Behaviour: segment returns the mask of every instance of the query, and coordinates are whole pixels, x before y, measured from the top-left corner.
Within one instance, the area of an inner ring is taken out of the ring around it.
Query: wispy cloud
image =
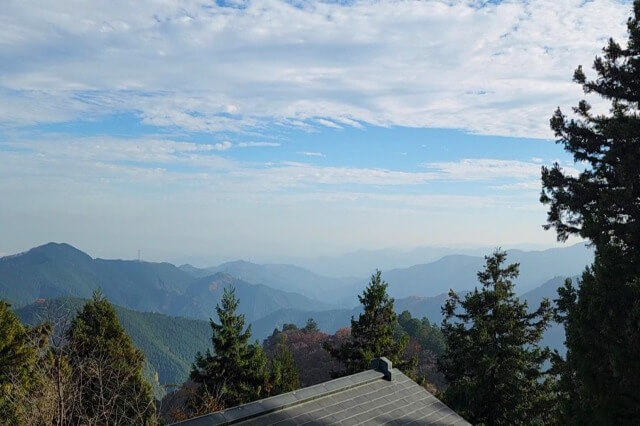
[[[223,141],[223,142],[210,145],[212,148],[213,149],[220,151],[224,151],[227,150],[232,147],[232,146],[231,142],[227,141]]]
[[[540,175],[540,164],[513,160],[483,159],[461,159],[463,160],[448,162],[435,162],[423,164],[427,169],[434,170],[440,178],[456,180],[484,180],[500,178],[529,178]]]
[[[276,142],[241,142],[236,144],[236,146],[243,148],[250,147],[277,147],[281,146],[281,144]]]
[[[320,152],[315,152],[303,151],[299,151],[301,152],[297,152],[297,154],[310,157],[326,157],[326,155]]]
[[[104,114],[134,112],[145,123],[197,131],[237,131],[273,122],[302,127],[375,125],[460,128],[484,134],[550,137],[547,121],[556,105],[573,105],[583,92],[570,81],[572,70],[579,64],[589,64],[609,37],[623,38],[630,2],[605,0],[546,0],[489,2],[432,0],[416,1],[294,2],[279,0],[245,0],[240,7],[225,7],[210,1],[196,0],[156,2],[151,0],[80,4],[67,1],[8,1],[4,2],[0,23],[0,57],[5,58],[0,93],[0,124],[6,126],[96,118]]]

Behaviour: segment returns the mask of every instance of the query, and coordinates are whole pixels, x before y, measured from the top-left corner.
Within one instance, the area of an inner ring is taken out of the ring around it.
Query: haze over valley
[[[357,298],[369,280],[368,276],[338,278],[338,272],[325,276],[296,265],[284,264],[257,264],[242,260],[228,262],[206,268],[131,260],[113,260],[96,258],[66,243],[49,243],[24,252],[0,258],[0,294],[13,305],[20,317],[27,323],[35,323],[50,306],[64,305],[76,310],[99,288],[117,308],[120,319],[136,345],[146,353],[151,371],[158,372],[158,386],[185,381],[195,352],[206,350],[210,333],[208,321],[221,299],[224,288],[234,288],[240,301],[239,310],[252,326],[253,338],[262,341],[276,329],[292,323],[302,328],[309,318],[314,318],[321,330],[330,334],[350,325],[351,318],[359,315],[362,309]],[[406,267],[390,268],[381,274],[389,284],[389,292],[395,299],[395,310],[399,313],[407,310],[416,318],[426,317],[432,323],[439,324],[442,320],[441,309],[450,288],[463,293],[478,286],[476,275],[484,263],[483,249],[462,250],[458,252],[475,254],[456,254],[456,249],[421,249],[427,262]],[[532,251],[507,250],[510,261],[521,263],[521,274],[516,283],[516,291],[534,307],[544,298],[554,299],[564,277],[578,276],[592,260],[592,252],[584,243],[566,247]],[[546,334],[543,342],[563,352],[563,331],[554,325]],[[316,260],[317,269],[326,269],[340,262],[340,256]],[[440,251],[447,254],[433,261]]]

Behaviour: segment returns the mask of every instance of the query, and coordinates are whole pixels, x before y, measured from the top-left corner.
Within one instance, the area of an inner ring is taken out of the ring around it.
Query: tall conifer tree
[[[219,403],[226,408],[261,398],[265,393],[268,382],[267,361],[266,355],[259,344],[250,342],[251,336],[251,326],[245,327],[245,319],[244,315],[236,313],[239,301],[235,296],[235,289],[225,289],[222,299],[222,306],[218,305],[216,309],[220,324],[211,319],[213,353],[209,349],[204,355],[198,354],[191,373],[191,378],[200,385],[200,392],[219,398]]]
[[[68,344],[65,349],[75,382],[76,398],[69,408],[71,412],[67,417],[71,424],[120,425],[134,424],[145,425],[155,424],[155,408],[150,386],[143,377],[144,357],[143,353],[134,347],[130,339],[119,322],[114,308],[100,292],[95,292],[91,301],[87,303],[72,322],[68,334]]]
[[[544,424],[548,421],[550,398],[550,381],[543,380],[542,365],[549,357],[548,349],[539,349],[538,343],[551,318],[552,313],[549,302],[545,300],[535,312],[528,312],[526,302],[520,302],[515,295],[513,281],[518,275],[519,264],[513,264],[503,267],[506,256],[506,252],[496,251],[493,255],[486,257],[486,269],[478,273],[478,278],[483,287],[468,294],[462,299],[452,290],[444,307],[443,333],[447,343],[447,350],[439,362],[440,368],[449,384],[443,395],[445,402],[472,424],[501,425],[517,425]]]
[[[402,356],[409,340],[405,333],[400,339],[394,339],[394,331],[397,319],[394,309],[394,301],[387,293],[388,284],[382,280],[380,270],[371,276],[370,283],[359,298],[364,310],[357,320],[351,319],[351,340],[336,349],[327,343],[325,347],[332,355],[346,366],[346,374],[351,374],[368,369],[371,361],[375,358],[384,356],[391,360],[393,364],[407,373],[412,374],[416,368],[417,358],[409,361],[403,360]]]
[[[36,357],[36,351],[30,343],[27,332],[16,315],[12,312],[8,303],[0,300],[0,424],[18,424],[20,407],[16,406],[17,400],[11,395],[19,391],[14,387],[28,388],[32,385],[30,377],[30,372]]]
[[[557,163],[551,168],[543,168],[541,202],[549,206],[547,229],[554,227],[561,242],[574,235],[589,240],[595,248],[594,264],[584,272],[577,288],[569,284],[560,290],[558,318],[565,322],[567,357],[564,363],[557,355],[555,368],[562,376],[560,382],[564,397],[564,422],[579,424],[627,424],[640,418],[640,282],[640,1],[633,2],[633,15],[628,21],[628,40],[624,46],[611,39],[603,50],[604,56],[596,58],[593,67],[597,75],[596,80],[588,80],[581,66],[574,72],[574,81],[582,85],[585,93],[598,95],[612,103],[608,115],[593,113],[589,103],[583,99],[574,110],[576,117],[569,119],[558,108],[550,122],[558,141],[586,169],[577,176],[564,172]]]

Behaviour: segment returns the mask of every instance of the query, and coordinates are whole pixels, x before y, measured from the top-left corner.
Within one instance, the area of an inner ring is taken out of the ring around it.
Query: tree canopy
[[[362,294],[358,298],[364,309],[357,320],[351,319],[351,340],[336,348],[327,343],[326,348],[334,357],[342,362],[346,368],[345,374],[351,374],[368,369],[372,360],[375,358],[384,356],[391,360],[394,365],[405,370],[409,374],[415,369],[416,359],[408,361],[401,359],[409,340],[407,335],[403,334],[398,340],[393,337],[397,319],[394,309],[394,301],[387,293],[388,284],[382,280],[379,270],[371,276],[370,282]]]
[[[15,386],[27,387],[31,385],[29,376],[36,358],[36,352],[34,347],[31,343],[27,332],[16,315],[10,309],[10,304],[0,300],[0,417],[8,422],[18,423],[20,407],[12,394],[16,391]]]
[[[569,283],[560,291],[558,318],[565,323],[567,354],[565,362],[556,355],[555,370],[562,374],[565,423],[627,423],[640,417],[640,278],[640,0],[633,2],[633,14],[627,22],[628,38],[625,46],[611,39],[603,50],[603,56],[596,57],[593,67],[598,77],[589,80],[580,65],[574,73],[574,81],[582,86],[585,93],[597,95],[611,102],[608,114],[594,113],[590,104],[584,99],[573,110],[576,117],[570,119],[558,108],[550,121],[558,142],[585,168],[577,176],[566,171],[557,164],[550,168],[543,168],[541,202],[548,206],[547,229],[555,229],[558,239],[563,241],[573,235],[588,239],[595,248],[595,263],[585,271],[577,287]]]
[[[258,399],[265,394],[268,382],[267,359],[261,346],[257,343],[251,343],[251,326],[245,327],[245,320],[244,315],[236,313],[239,303],[234,289],[225,289],[221,302],[215,309],[220,322],[210,321],[212,332],[212,351],[208,350],[204,355],[198,354],[191,373],[191,378],[200,385],[201,392],[217,398],[224,407],[233,406]]]
[[[100,292],[95,292],[92,298],[72,321],[68,334],[68,344],[65,351],[71,370],[75,393],[73,403],[69,405],[70,412],[67,417],[71,423],[105,425],[130,424],[150,425],[155,423],[155,408],[150,386],[143,377],[144,357],[143,353],[134,347],[130,339],[119,322],[114,308]]]
[[[550,382],[545,379],[540,367],[549,357],[549,350],[537,347],[543,332],[551,319],[552,314],[549,302],[545,300],[535,311],[529,312],[526,302],[522,302],[515,296],[513,280],[518,276],[519,264],[502,265],[506,259],[506,253],[498,250],[491,256],[487,256],[485,269],[477,274],[482,286],[462,298],[452,290],[443,309],[443,332],[448,347],[438,363],[449,385],[443,395],[444,401],[472,424],[501,425],[525,425],[543,422],[551,399],[549,391]]]

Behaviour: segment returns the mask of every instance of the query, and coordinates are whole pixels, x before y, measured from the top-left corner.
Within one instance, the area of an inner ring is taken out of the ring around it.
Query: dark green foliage
[[[549,349],[540,349],[537,345],[551,319],[552,314],[549,302],[545,300],[535,312],[528,312],[526,303],[521,303],[515,295],[513,281],[518,275],[518,263],[502,267],[507,254],[498,250],[491,256],[486,258],[486,269],[477,274],[482,287],[470,293],[462,299],[452,290],[443,309],[443,332],[448,346],[439,364],[449,384],[443,395],[445,403],[473,424],[500,425],[519,425],[544,423],[548,414],[550,395],[550,383],[541,372],[541,366],[549,357]]]
[[[30,343],[29,336],[17,317],[10,309],[10,305],[0,300],[0,420],[0,424],[18,423],[18,413],[20,407],[16,406],[17,401],[11,395],[15,386],[27,388],[31,386],[29,374],[36,357],[36,350]]]
[[[287,323],[283,325],[282,330],[283,331],[291,331],[298,330],[298,328],[295,324],[291,323]]]
[[[256,343],[250,343],[251,333],[250,326],[245,329],[245,316],[237,313],[239,301],[235,296],[235,289],[225,289],[221,304],[216,307],[219,324],[212,319],[210,323],[213,334],[212,338],[213,352],[209,350],[203,355],[198,353],[191,374],[191,378],[200,385],[200,393],[215,396],[220,404],[225,407],[237,405],[261,398],[265,393],[268,381],[267,364],[267,359],[261,346]]]
[[[437,389],[444,387],[446,383],[442,374],[438,371],[437,362],[438,356],[442,355],[445,349],[446,345],[442,332],[439,326],[431,323],[425,316],[421,319],[412,317],[410,311],[404,311],[398,316],[395,334],[396,338],[400,338],[404,334],[408,335],[409,342],[405,350],[404,357],[407,359],[417,358],[417,362],[415,372],[413,379],[433,393],[437,392]]]
[[[387,357],[396,366],[410,373],[415,369],[416,360],[406,361],[401,359],[409,340],[406,334],[395,340],[394,335],[394,328],[396,324],[396,316],[393,306],[393,300],[387,293],[388,284],[381,279],[381,272],[377,271],[371,277],[370,283],[359,298],[364,310],[357,320],[351,319],[351,340],[336,349],[328,344],[326,348],[332,356],[341,361],[346,367],[345,374],[351,374],[368,369],[372,360],[378,357]]]
[[[421,319],[415,318],[412,317],[409,311],[403,311],[398,317],[398,323],[402,331],[406,332],[410,339],[415,339],[423,349],[428,350],[439,356],[444,352],[446,345],[442,332],[439,326],[431,324],[429,320],[425,317]]]
[[[588,80],[581,66],[574,72],[574,81],[582,85],[585,92],[596,94],[612,102],[608,115],[594,114],[586,101],[580,101],[574,112],[578,117],[570,120],[558,109],[550,121],[560,144],[587,168],[576,177],[565,172],[556,164],[551,168],[543,168],[541,202],[549,206],[546,229],[555,228],[559,240],[564,241],[573,234],[589,240],[595,248],[595,260],[593,266],[585,271],[577,288],[568,285],[560,291],[558,318],[564,321],[568,351],[566,361],[556,357],[555,371],[561,374],[560,383],[564,412],[563,423],[626,424],[636,422],[640,417],[640,290],[640,209],[637,204],[640,197],[640,67],[640,0],[633,2],[633,15],[628,22],[629,39],[625,47],[611,39],[603,50],[604,56],[596,58],[593,67],[597,74],[596,80]]]
[[[555,356],[554,369],[558,374],[563,424],[629,424],[640,418],[640,395],[638,391],[640,384],[640,279],[640,275],[633,264],[628,264],[618,249],[613,247],[603,247],[598,249],[595,263],[582,276],[579,287],[574,287],[570,281],[559,292],[557,318],[565,324],[567,353],[566,359]]]
[[[286,333],[280,333],[279,338],[280,342],[270,362],[269,383],[269,395],[276,395],[298,389],[300,386],[299,374],[295,364],[291,353],[285,344],[286,340]]]
[[[302,330],[305,332],[320,332],[319,327],[317,323],[313,318],[309,318],[305,326]]]
[[[77,391],[77,398],[72,405],[68,417],[72,423],[113,424],[135,424],[146,425],[155,423],[155,409],[150,387],[143,377],[144,355],[134,347],[118,320],[114,307],[97,291],[92,298],[72,321],[68,334],[68,343],[65,350]]]
[[[159,386],[170,385],[180,385],[188,378],[193,360],[198,352],[204,351],[209,344],[211,336],[211,328],[207,321],[168,316],[163,314],[138,312],[126,309],[118,306],[114,306],[118,319],[136,347],[144,353],[148,365],[145,369],[145,377],[154,387],[154,393],[159,399],[165,391]],[[38,324],[47,311],[67,310],[72,318],[83,307],[87,300],[63,298],[61,299],[51,299],[41,304],[28,305],[15,311],[23,323],[34,326]],[[153,384],[156,373],[158,377],[158,384]]]

